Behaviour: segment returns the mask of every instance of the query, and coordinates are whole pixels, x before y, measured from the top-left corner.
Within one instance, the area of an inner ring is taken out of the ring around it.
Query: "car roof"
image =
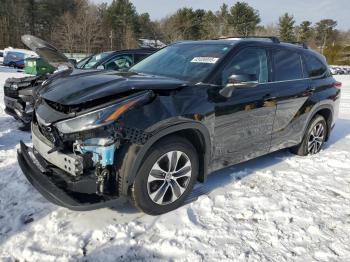
[[[98,53],[93,54],[88,57],[90,57],[95,56],[101,54],[106,54],[109,55],[105,58],[107,58],[113,55],[123,53],[129,53],[133,54],[140,53],[152,53],[158,50],[159,49],[147,48],[140,48],[138,49],[126,49],[111,51],[106,51]],[[89,58],[87,57],[86,57],[82,59]]]
[[[113,51],[110,51],[111,54],[126,53],[152,53],[158,50],[159,49],[151,48],[140,48],[136,49],[125,49]]]
[[[296,50],[315,56],[324,62],[326,61],[325,57],[316,51],[309,48],[303,43],[296,43],[280,42],[277,37],[260,37],[233,37],[223,38],[208,40],[187,40],[175,42],[174,44],[218,44],[229,45],[234,46],[238,44],[255,44],[259,43],[265,46],[278,47],[282,47]]]

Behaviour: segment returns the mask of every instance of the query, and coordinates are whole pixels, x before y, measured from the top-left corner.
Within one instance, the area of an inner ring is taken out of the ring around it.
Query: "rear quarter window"
[[[273,58],[274,72],[274,81],[283,81],[300,79],[304,78],[303,75],[302,62],[300,54],[287,50],[274,50],[273,53],[272,60]]]
[[[318,77],[323,75],[327,70],[328,69],[326,65],[317,58],[311,55],[305,55],[305,62],[307,67],[307,71],[308,77]]]

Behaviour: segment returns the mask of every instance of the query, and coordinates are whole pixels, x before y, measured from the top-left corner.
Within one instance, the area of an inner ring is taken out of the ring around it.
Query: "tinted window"
[[[307,68],[309,78],[310,77],[315,77],[323,75],[326,72],[327,68],[323,63],[313,56],[309,55],[306,55],[305,57]]]
[[[129,54],[127,55],[119,55],[115,57],[114,57],[105,64],[104,63],[104,68],[108,70],[119,70],[126,69],[130,68],[133,64],[133,55]]]
[[[150,55],[148,54],[135,54],[134,57],[134,62],[135,64],[141,61],[147,57],[148,56]]]
[[[96,64],[109,55],[110,55],[110,52],[103,52],[105,53],[100,53],[95,55],[91,57],[89,61],[82,67],[85,69],[89,69],[95,66]]]
[[[227,65],[222,74],[221,84],[226,86],[228,78],[232,75],[249,75],[249,78],[259,82],[259,83],[263,83],[268,82],[268,64],[267,59],[266,50],[261,48],[245,48],[233,57],[232,61]]]
[[[297,79],[302,79],[303,77],[301,58],[299,54],[289,51],[285,50],[281,50],[279,51],[274,51],[273,55],[274,69],[275,81],[281,81]]]

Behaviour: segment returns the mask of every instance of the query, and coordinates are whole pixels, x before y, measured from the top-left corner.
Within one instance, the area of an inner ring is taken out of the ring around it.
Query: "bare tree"
[[[69,12],[65,12],[59,21],[59,25],[56,29],[53,35],[54,35],[54,41],[60,45],[65,51],[67,51],[72,54],[72,53],[76,51],[75,47],[79,36],[80,25],[78,24],[76,19],[74,15]]]
[[[96,6],[90,5],[91,6],[86,6],[80,9],[76,20],[77,20],[79,30],[78,31],[78,38],[84,52],[90,54],[93,50],[99,49],[95,46],[97,45],[101,37],[100,28],[100,22],[98,16],[98,11]]]

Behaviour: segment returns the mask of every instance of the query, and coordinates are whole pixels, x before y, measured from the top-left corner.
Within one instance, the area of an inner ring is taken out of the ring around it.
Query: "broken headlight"
[[[138,102],[144,98],[144,96],[129,99],[119,103],[100,109],[78,116],[73,118],[56,123],[55,126],[60,132],[66,134],[79,132],[96,128],[110,124],[116,120],[127,110]]]

